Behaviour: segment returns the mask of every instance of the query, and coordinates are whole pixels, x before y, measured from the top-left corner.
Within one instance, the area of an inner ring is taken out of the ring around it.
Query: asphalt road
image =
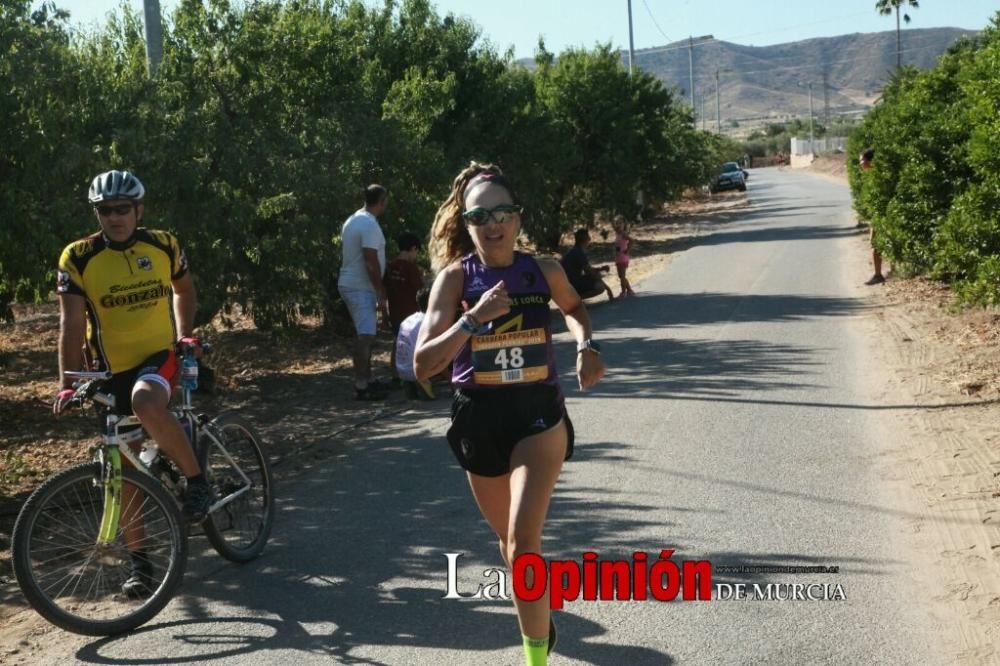
[[[545,544],[547,555],[576,559],[590,549],[605,559],[627,558],[635,551],[676,550],[674,560],[710,560],[714,566],[831,566],[835,573],[715,573],[714,583],[841,585],[845,600],[760,600],[572,602],[557,617],[561,637],[553,664],[925,664],[942,662],[939,631],[925,611],[906,542],[898,538],[908,514],[884,488],[873,464],[879,453],[878,413],[864,387],[872,362],[866,350],[860,266],[846,187],[804,174],[770,169],[752,172],[748,208],[711,224],[703,234],[685,243],[663,272],[642,283],[639,298],[591,309],[609,371],[605,383],[582,395],[570,380],[574,351],[563,333],[558,354],[577,435],[576,456],[564,469],[551,510]],[[521,647],[510,601],[445,600],[447,553],[459,553],[458,589],[469,594],[484,580],[483,569],[500,564],[495,545],[443,440],[447,405],[390,418],[309,456],[310,469],[284,481],[273,539],[262,560],[240,568],[221,561],[196,540],[183,594],[149,625],[129,637],[96,640],[55,633],[50,662],[266,664],[521,664]]]

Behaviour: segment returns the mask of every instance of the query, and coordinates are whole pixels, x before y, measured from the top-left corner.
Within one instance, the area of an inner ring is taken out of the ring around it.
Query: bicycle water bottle
[[[183,389],[193,391],[197,389],[198,385],[198,361],[191,355],[186,354],[183,358],[181,372],[181,382]]]
[[[141,461],[148,467],[152,465],[158,458],[158,446],[152,442],[145,447],[144,447],[139,456]]]

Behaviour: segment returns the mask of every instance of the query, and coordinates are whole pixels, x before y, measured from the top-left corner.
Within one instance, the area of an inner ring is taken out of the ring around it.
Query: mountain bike
[[[127,632],[149,621],[173,598],[182,580],[187,558],[188,528],[179,508],[187,482],[176,466],[160,453],[135,416],[115,415],[114,396],[103,391],[110,374],[93,372],[67,373],[77,381],[73,407],[93,406],[104,423],[104,432],[92,462],[82,463],[56,473],[34,491],[19,512],[12,536],[12,562],[17,582],[30,605],[51,623],[73,633],[103,636]],[[214,418],[194,414],[189,387],[181,389],[182,403],[173,411],[193,444],[199,464],[213,491],[213,502],[202,525],[206,538],[221,556],[235,562],[247,562],[259,556],[268,540],[274,517],[274,498],[270,466],[259,437],[242,417],[224,413]],[[151,566],[144,595],[128,594],[122,590],[137,556]]]

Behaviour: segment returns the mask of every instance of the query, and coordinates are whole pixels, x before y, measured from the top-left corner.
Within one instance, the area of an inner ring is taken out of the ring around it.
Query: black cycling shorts
[[[179,363],[175,352],[171,350],[164,350],[154,354],[134,368],[113,374],[105,389],[115,397],[115,413],[122,415],[132,415],[131,397],[133,389],[139,378],[158,383],[168,390],[169,397],[179,381]]]
[[[462,468],[478,476],[495,477],[509,473],[511,455],[516,445],[525,438],[549,430],[565,419],[568,437],[565,461],[571,458],[574,446],[574,431],[558,387],[546,384],[532,384],[526,386],[497,389],[460,389],[456,392],[452,406],[452,424],[447,433],[449,445]]]

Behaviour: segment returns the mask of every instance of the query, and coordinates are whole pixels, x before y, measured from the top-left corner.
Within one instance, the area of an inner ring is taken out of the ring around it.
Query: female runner
[[[440,271],[433,285],[428,311],[418,339],[414,362],[417,379],[425,380],[453,363],[452,382],[456,390],[447,440],[460,465],[465,469],[479,510],[497,535],[502,558],[509,568],[521,553],[541,553],[542,532],[550,499],[564,461],[573,454],[573,428],[565,409],[554,361],[549,302],[553,300],[565,316],[567,327],[577,341],[576,371],[580,389],[588,389],[605,374],[599,347],[592,339],[589,316],[558,262],[514,251],[521,224],[521,207],[512,186],[495,165],[472,163],[454,179],[452,192],[438,210],[431,233],[430,250],[435,270]],[[555,639],[547,593],[534,603],[514,598],[528,666],[544,666]]]

